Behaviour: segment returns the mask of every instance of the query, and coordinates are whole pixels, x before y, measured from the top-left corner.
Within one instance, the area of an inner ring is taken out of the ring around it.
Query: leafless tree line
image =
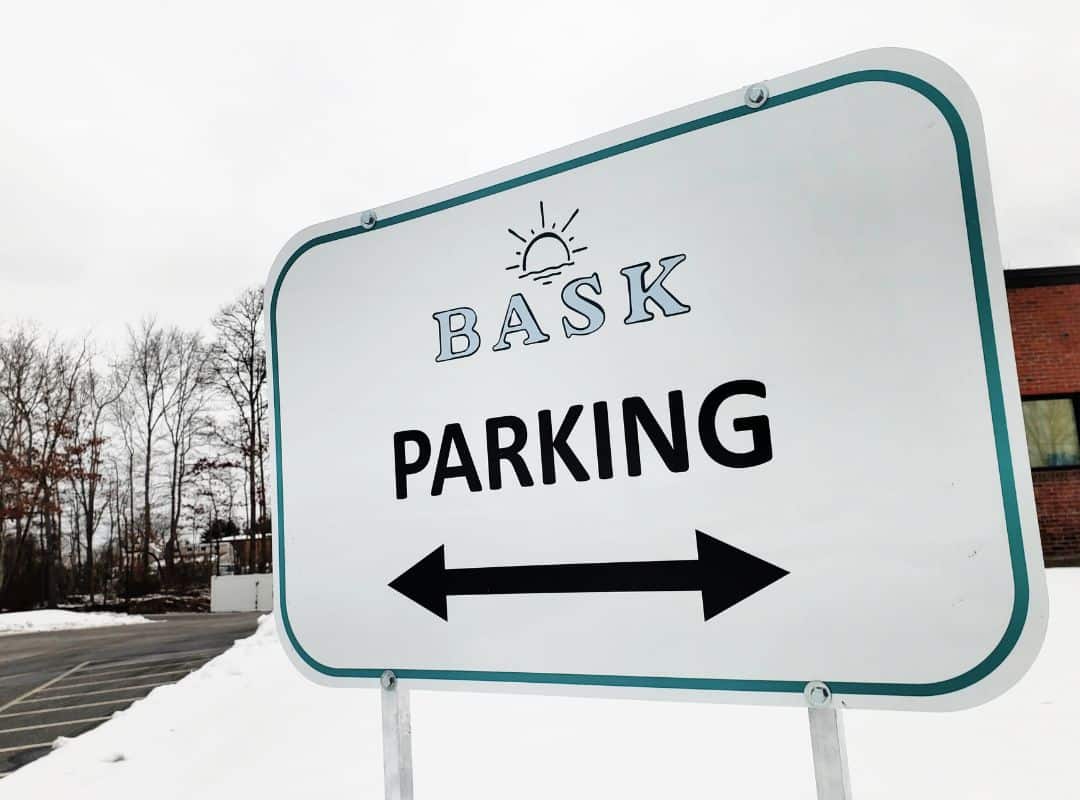
[[[0,609],[23,608],[42,603],[54,606],[71,593],[133,595],[186,585],[199,578],[188,542],[203,542],[234,533],[247,535],[246,562],[236,568],[264,572],[268,553],[254,541],[270,531],[265,490],[267,438],[266,362],[262,330],[263,291],[253,287],[219,310],[211,319],[212,335],[165,326],[150,318],[130,327],[121,353],[98,353],[91,342],[67,343],[26,324],[0,329]]]

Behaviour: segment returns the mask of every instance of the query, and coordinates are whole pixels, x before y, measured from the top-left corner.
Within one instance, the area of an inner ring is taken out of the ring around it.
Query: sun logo
[[[530,238],[526,238],[510,227],[506,230],[523,244],[524,248],[515,252],[521,261],[505,268],[508,270],[519,270],[518,279],[529,277],[547,286],[567,268],[574,265],[573,255],[588,249],[586,246],[573,247],[574,236],[563,237],[580,210],[576,208],[560,229],[557,221],[553,221],[549,230],[546,222],[544,205],[541,200],[539,233],[536,229],[530,229]]]

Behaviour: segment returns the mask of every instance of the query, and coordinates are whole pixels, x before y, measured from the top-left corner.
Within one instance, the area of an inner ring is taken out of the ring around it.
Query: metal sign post
[[[851,800],[852,795],[845,738],[841,710],[833,705],[832,692],[826,684],[815,681],[807,684],[804,693],[809,706],[808,710],[817,796],[819,800]]]
[[[393,671],[384,671],[380,680],[385,800],[413,800],[413,784],[410,707],[408,690],[400,685]]]
[[[809,707],[808,711],[815,777],[818,800],[853,800],[841,710],[832,706],[832,692],[825,683],[810,682],[804,692]],[[382,714],[384,786],[386,800],[413,800],[413,780],[411,746],[411,720],[408,690],[402,687],[392,671],[385,671],[380,679]]]

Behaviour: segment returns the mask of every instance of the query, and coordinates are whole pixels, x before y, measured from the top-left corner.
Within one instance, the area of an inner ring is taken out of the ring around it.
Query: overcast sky
[[[0,323],[29,318],[69,336],[93,330],[107,345],[121,340],[125,324],[148,314],[186,326],[204,325],[210,314],[243,287],[262,282],[277,251],[293,233],[309,224],[416,194],[660,112],[861,49],[889,44],[922,49],[951,63],[973,87],[984,116],[1005,266],[1080,264],[1080,5],[1070,0],[993,2],[694,2],[371,3],[110,2],[22,3],[5,0],[0,49]]]

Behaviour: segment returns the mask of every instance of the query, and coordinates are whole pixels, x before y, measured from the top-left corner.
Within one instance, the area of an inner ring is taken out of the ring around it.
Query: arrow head
[[[706,621],[787,575],[788,571],[716,539],[700,531],[696,531],[704,617]]]
[[[416,603],[444,620],[448,620],[447,601],[447,591],[444,546],[440,546],[388,584],[389,586]]]

